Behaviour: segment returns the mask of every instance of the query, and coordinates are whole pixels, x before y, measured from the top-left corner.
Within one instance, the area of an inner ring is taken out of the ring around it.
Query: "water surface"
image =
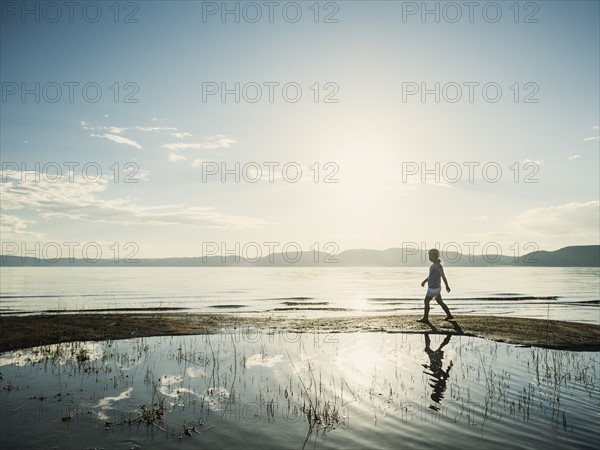
[[[264,333],[256,330],[237,328],[216,335],[144,338],[120,341],[65,343],[0,355],[1,448],[42,448],[50,443],[61,448],[273,448],[506,448],[507,437],[512,448],[596,448],[600,435],[600,375],[599,354],[520,347],[460,336],[371,333],[324,334]]]
[[[427,268],[198,268],[4,268],[0,269],[2,280],[0,304],[1,311],[11,313],[28,313],[48,311],[100,310],[130,308],[185,308],[195,312],[224,312],[240,314],[301,316],[330,315],[419,314],[425,291],[419,284],[427,275]],[[453,292],[442,294],[455,314],[502,315],[563,320],[600,324],[600,268],[487,267],[483,268],[450,267],[445,269]],[[441,310],[434,306],[433,314],[441,314]]]

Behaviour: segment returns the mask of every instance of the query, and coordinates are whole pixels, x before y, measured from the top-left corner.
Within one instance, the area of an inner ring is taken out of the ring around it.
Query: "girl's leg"
[[[432,298],[433,297],[427,296],[426,295],[424,302],[424,314],[422,319],[419,319],[420,322],[425,322],[429,320],[428,317],[430,309],[430,302]]]
[[[453,317],[448,307],[443,301],[441,295],[438,295],[436,298],[436,302],[442,307],[447,316],[447,318],[453,318]]]

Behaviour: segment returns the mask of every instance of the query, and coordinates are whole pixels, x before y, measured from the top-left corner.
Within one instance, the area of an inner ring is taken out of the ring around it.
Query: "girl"
[[[421,287],[428,283],[428,288],[424,302],[424,316],[417,321],[419,322],[429,323],[430,300],[435,297],[436,302],[442,307],[446,314],[445,320],[450,320],[454,318],[446,304],[443,301],[441,295],[441,280],[443,280],[448,293],[451,291],[439,258],[439,250],[435,249],[432,249],[428,251],[429,256],[429,260],[433,263],[430,267],[429,272],[429,276],[421,283]]]

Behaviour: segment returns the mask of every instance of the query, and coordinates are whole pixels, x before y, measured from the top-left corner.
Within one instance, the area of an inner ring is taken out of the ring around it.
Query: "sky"
[[[43,257],[64,256],[119,259],[241,253],[249,257],[292,248],[338,252],[353,248],[436,247],[476,254],[493,250],[510,255],[599,243],[600,14],[598,1],[466,2],[339,1],[335,2],[202,2],[198,1],[78,2],[3,2],[0,37],[2,90],[0,128],[2,253]]]

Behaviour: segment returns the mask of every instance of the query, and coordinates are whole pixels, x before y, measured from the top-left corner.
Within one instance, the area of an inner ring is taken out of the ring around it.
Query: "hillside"
[[[393,248],[388,250],[357,249],[347,250],[335,255],[320,253],[306,252],[298,259],[293,255],[272,254],[255,261],[229,256],[222,258],[218,256],[203,257],[139,259],[135,262],[115,262],[111,259],[89,262],[82,259],[70,260],[66,258],[56,261],[48,261],[31,257],[22,258],[18,256],[0,255],[0,266],[5,267],[314,267],[419,267],[429,264],[426,251],[402,248]],[[444,265],[460,267],[513,266],[574,267],[600,267],[600,246],[595,245],[565,247],[555,251],[539,251],[516,258],[509,256],[473,256],[452,252],[448,252],[442,255]]]

